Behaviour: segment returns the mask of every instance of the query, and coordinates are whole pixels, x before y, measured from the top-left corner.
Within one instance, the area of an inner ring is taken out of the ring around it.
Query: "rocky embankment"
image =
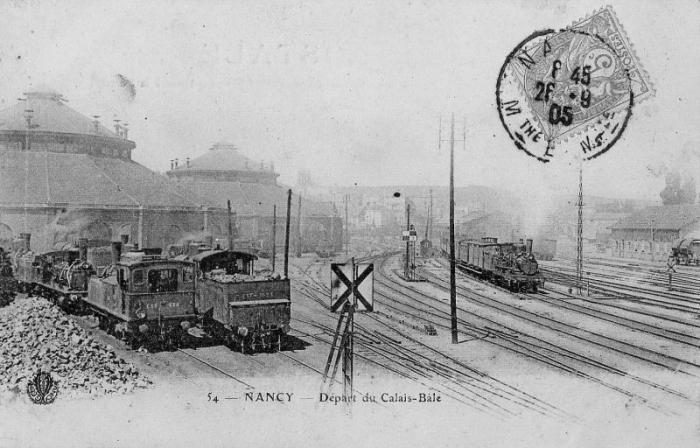
[[[97,397],[109,394],[124,394],[139,388],[146,388],[152,382],[132,366],[116,355],[112,347],[98,342],[57,307],[44,299],[35,297],[20,297],[8,306],[0,309],[0,392],[25,392],[28,382],[32,380],[38,371],[49,372],[59,386],[59,398]]]

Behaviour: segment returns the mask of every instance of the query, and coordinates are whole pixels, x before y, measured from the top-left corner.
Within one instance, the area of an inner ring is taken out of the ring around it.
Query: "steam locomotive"
[[[672,252],[669,257],[675,265],[700,265],[700,239],[694,238],[685,238],[674,241]]]
[[[71,312],[97,315],[100,328],[121,338],[134,347],[144,344],[172,347],[186,344],[190,336],[214,334],[240,346],[241,350],[281,348],[281,337],[289,331],[291,301],[288,278],[254,278],[253,261],[257,256],[243,252],[213,250],[209,247],[197,245],[194,252],[169,258],[162,256],[160,249],[137,249],[125,238],[120,242],[112,242],[109,249],[111,261],[102,267],[104,247],[88,248],[86,240],[80,239],[77,245],[63,245],[41,255],[30,251],[30,234],[23,234],[15,257],[16,277],[23,290],[44,296]]]
[[[282,336],[289,332],[291,316],[290,281],[277,275],[255,276],[254,264],[258,257],[250,252],[225,250],[212,247],[213,241],[209,237],[203,241],[187,241],[179,251],[169,249],[169,253],[180,252],[174,259],[179,260],[189,260],[195,263],[196,282],[196,291],[195,298],[196,308],[202,317],[202,325],[206,332],[230,346],[238,346],[242,351],[274,348],[281,349]]]
[[[519,243],[498,243],[497,238],[486,237],[479,241],[460,241],[458,246],[457,263],[461,269],[505,287],[514,292],[537,292],[538,288],[543,287],[546,279],[539,271],[538,264],[532,252],[532,240],[528,239],[525,244],[521,239]]]

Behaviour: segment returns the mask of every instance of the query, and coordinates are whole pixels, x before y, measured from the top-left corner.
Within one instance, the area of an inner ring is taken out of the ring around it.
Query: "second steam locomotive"
[[[514,292],[537,292],[539,288],[544,287],[545,279],[539,269],[538,262],[532,252],[532,239],[515,243],[499,243],[497,238],[486,237],[479,240],[461,240],[457,245],[455,258],[458,266],[465,271],[504,287]],[[449,248],[445,238],[441,242],[443,252],[449,255]]]

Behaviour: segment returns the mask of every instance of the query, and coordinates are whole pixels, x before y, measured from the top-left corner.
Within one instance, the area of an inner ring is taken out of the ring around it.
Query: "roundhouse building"
[[[226,209],[229,200],[235,216],[238,239],[250,241],[269,241],[273,222],[273,204],[277,207],[276,243],[284,244],[287,201],[287,190],[276,183],[278,175],[274,170],[273,164],[266,165],[247,158],[230,142],[215,143],[204,155],[182,162],[174,162],[167,174],[181,189],[194,196],[202,203],[206,202],[219,209]],[[304,251],[313,251],[323,241],[329,241],[336,251],[342,248],[343,224],[333,203],[308,201],[302,198],[301,217],[299,221],[299,197],[295,194],[292,199],[290,240],[292,245],[290,252],[298,250],[299,223],[301,222],[301,239]],[[216,237],[225,240],[228,229],[227,215],[211,215],[207,223],[207,231]]]
[[[0,247],[23,232],[32,234],[32,249],[36,251],[48,250],[57,242],[71,241],[77,236],[100,240],[118,239],[120,235],[127,235],[142,247],[162,246],[177,241],[187,232],[202,232],[211,212],[208,202],[201,202],[176,187],[165,177],[149,170],[130,158],[137,145],[128,138],[128,127],[117,122],[112,130],[70,108],[61,94],[44,89],[26,93],[23,101],[0,112]]]

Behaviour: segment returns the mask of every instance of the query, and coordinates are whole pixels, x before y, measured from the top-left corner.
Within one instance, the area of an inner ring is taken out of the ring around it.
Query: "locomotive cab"
[[[174,260],[167,260],[155,255],[147,255],[142,252],[130,252],[122,255],[121,259],[106,272],[104,277],[93,277],[90,281],[86,303],[101,316],[100,323],[104,329],[114,331],[129,341],[143,337],[161,339],[177,337],[197,323],[194,300],[195,291],[194,280],[194,264],[188,261]]]

